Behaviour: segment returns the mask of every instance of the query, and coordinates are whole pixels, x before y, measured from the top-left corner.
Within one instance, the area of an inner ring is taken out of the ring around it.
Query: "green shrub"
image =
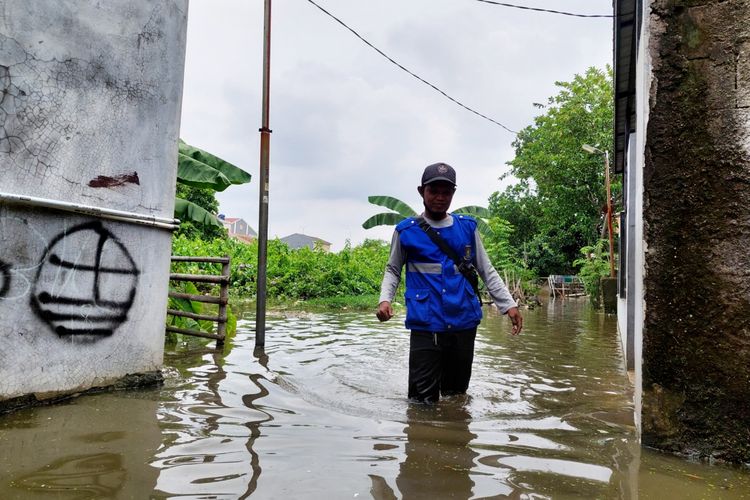
[[[389,244],[380,240],[367,240],[353,248],[348,242],[344,249],[337,253],[326,252],[320,249],[311,250],[307,248],[292,250],[278,240],[268,241],[267,265],[267,296],[281,300],[305,300],[325,298],[379,294],[381,281],[390,250]],[[220,238],[210,241],[176,236],[173,240],[173,254],[192,256],[230,256],[231,262],[230,295],[238,299],[254,299],[256,292],[258,242],[248,244],[229,239]],[[174,263],[172,272],[189,273],[206,272],[207,267],[216,264],[188,263]]]
[[[608,239],[600,239],[592,246],[584,246],[580,251],[584,257],[574,260],[574,266],[581,266],[577,274],[583,282],[585,290],[589,297],[592,305],[598,309],[602,307],[601,294],[601,277],[609,276],[610,270],[608,255]]]

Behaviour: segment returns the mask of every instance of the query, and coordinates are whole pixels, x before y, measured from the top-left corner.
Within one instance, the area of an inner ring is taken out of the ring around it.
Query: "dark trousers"
[[[451,332],[433,332],[412,330],[410,338],[409,371],[409,380],[408,397],[413,400],[423,402],[433,403],[438,401],[441,394],[445,396],[457,394],[463,394],[467,391],[471,375],[476,333],[476,327],[470,329]]]

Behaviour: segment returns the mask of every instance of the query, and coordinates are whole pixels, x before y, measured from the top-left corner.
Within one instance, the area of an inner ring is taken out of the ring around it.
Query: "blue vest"
[[[458,270],[453,260],[437,247],[414,218],[407,218],[396,226],[399,236],[402,249],[406,255],[406,283],[405,302],[407,310],[405,325],[407,329],[435,332],[443,332],[467,329],[477,326],[482,318],[481,305],[472,287]],[[472,261],[475,262],[475,237],[476,221],[468,215],[453,215],[453,226],[445,228],[434,228],[459,256],[464,257],[468,245]]]

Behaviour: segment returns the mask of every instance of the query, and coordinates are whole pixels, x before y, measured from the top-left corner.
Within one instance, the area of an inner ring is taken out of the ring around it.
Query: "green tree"
[[[528,181],[522,180],[516,184],[507,187],[505,191],[493,193],[489,199],[489,211],[492,217],[499,217],[508,222],[513,229],[508,236],[508,245],[518,253],[532,242],[539,230],[538,224],[541,214],[539,200],[530,189]]]
[[[608,66],[605,70],[590,68],[582,75],[575,75],[571,82],[555,82],[560,91],[548,100],[547,105],[539,105],[546,113],[535,118],[534,123],[519,132],[514,142],[515,158],[508,163],[511,167],[509,174],[518,179],[520,183],[501,194],[495,193],[491,199],[491,212],[509,221],[518,231],[512,238],[515,245],[524,245],[530,265],[541,275],[552,274],[567,274],[574,271],[574,263],[582,247],[592,245],[599,237],[603,209],[606,205],[603,157],[583,152],[582,144],[592,144],[603,150],[613,151],[613,110],[612,71]],[[612,186],[613,197],[617,199],[622,187],[615,182]]]
[[[516,261],[513,248],[510,241],[515,231],[514,227],[506,220],[499,217],[493,217],[489,220],[489,224],[493,232],[493,237],[487,238],[483,242],[489,258],[493,265],[499,269],[507,269],[515,267]]]

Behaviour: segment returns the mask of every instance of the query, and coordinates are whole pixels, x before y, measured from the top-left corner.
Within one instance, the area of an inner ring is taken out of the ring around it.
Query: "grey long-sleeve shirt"
[[[491,263],[481,240],[479,233],[475,231],[474,237],[475,241],[476,259],[475,265],[479,275],[484,283],[494,303],[503,314],[517,305],[507,287]],[[392,302],[399,284],[402,269],[406,261],[406,252],[402,249],[398,231],[394,231],[389,258],[381,285],[381,290],[379,302],[387,301]],[[449,227],[454,223],[452,214],[440,221],[431,220],[422,214],[429,225],[436,229]]]

